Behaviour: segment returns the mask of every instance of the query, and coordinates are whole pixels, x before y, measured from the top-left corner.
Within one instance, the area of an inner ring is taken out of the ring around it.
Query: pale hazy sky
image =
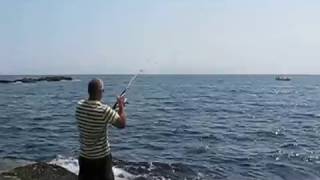
[[[146,73],[204,73],[208,74],[223,73],[252,73],[256,74],[273,73],[320,74],[320,0],[314,0],[116,0],[112,1],[101,0],[0,0],[0,74],[57,74],[84,73],[88,74],[133,73],[143,68]]]

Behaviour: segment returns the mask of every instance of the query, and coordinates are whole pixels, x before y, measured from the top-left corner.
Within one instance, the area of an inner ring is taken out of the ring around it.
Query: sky
[[[314,0],[113,0],[0,0],[0,74],[131,74],[143,69],[146,74],[320,74],[320,0]]]

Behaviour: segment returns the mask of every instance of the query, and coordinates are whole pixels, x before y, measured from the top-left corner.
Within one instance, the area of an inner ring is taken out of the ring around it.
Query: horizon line
[[[292,73],[287,74],[267,73],[263,73],[259,74],[255,73],[160,73],[143,73],[139,75],[237,75],[241,76],[252,75],[263,75],[282,76],[316,76],[320,75],[320,72],[319,74],[315,73],[296,73],[298,74]],[[62,73],[58,73],[56,74],[0,74],[0,76],[75,76],[86,75],[90,76],[97,75],[134,75],[134,73],[105,73],[107,74],[101,73],[92,74],[86,73],[74,73],[66,74]]]

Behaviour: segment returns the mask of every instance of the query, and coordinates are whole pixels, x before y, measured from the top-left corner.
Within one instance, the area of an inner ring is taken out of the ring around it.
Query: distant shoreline
[[[73,80],[73,78],[68,76],[40,76],[38,77],[25,77],[20,79],[8,80],[1,80],[0,78],[0,83],[4,84],[17,83],[34,83],[42,81],[52,82],[65,81],[69,81]]]
[[[293,76],[320,76],[320,74],[278,74],[161,74],[152,73],[148,74],[141,74],[143,77],[144,75],[151,76],[276,76],[280,75]],[[96,76],[100,75],[113,76],[122,76],[135,75],[133,74],[127,73],[129,74],[101,74],[97,73],[99,74],[0,74],[0,76]]]

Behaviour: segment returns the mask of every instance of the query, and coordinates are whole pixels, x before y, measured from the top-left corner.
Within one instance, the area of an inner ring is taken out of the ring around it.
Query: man
[[[80,149],[79,164],[80,168],[79,175],[79,180],[114,180],[114,175],[112,169],[112,159],[108,137],[108,124],[110,124],[121,129],[126,127],[126,114],[124,110],[124,97],[118,97],[118,104],[119,108],[118,113],[107,105],[103,104],[101,101],[104,90],[104,86],[102,80],[98,79],[92,79],[88,86],[89,99],[79,101],[76,111],[76,117],[80,134]]]

